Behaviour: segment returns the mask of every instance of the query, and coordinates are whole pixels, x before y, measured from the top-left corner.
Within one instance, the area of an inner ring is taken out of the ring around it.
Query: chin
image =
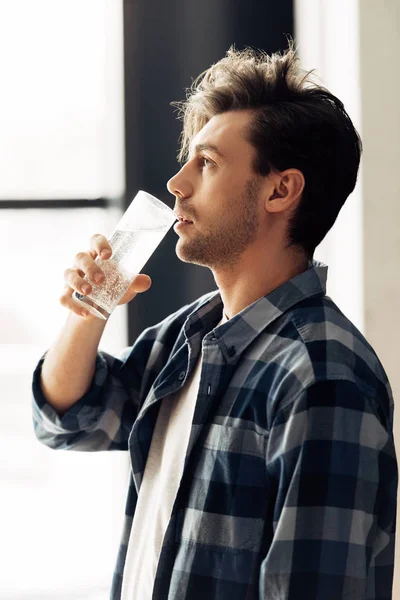
[[[204,255],[201,255],[195,248],[191,248],[183,244],[178,241],[176,248],[176,254],[179,259],[183,262],[200,266],[207,267],[211,266],[208,260],[205,259]]]

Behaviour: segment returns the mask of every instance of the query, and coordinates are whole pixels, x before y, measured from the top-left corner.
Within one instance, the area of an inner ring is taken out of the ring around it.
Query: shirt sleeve
[[[105,352],[97,352],[95,373],[90,389],[67,411],[61,417],[57,412],[46,400],[41,388],[40,381],[41,370],[45,355],[40,360],[34,372],[32,385],[33,397],[33,421],[35,434],[39,441],[54,449],[67,449],[83,451],[114,450],[126,450],[128,446],[128,439],[131,428],[139,408],[139,398],[140,378],[135,369],[135,360],[129,360],[132,349],[127,347],[117,358]]]
[[[130,433],[140,409],[155,380],[174,352],[175,348],[184,343],[183,325],[188,315],[212,295],[208,294],[168,316],[161,322],[143,331],[133,345],[122,350],[116,357],[102,351],[97,352],[95,372],[90,389],[62,416],[47,402],[41,389],[40,380],[41,370],[45,355],[40,360],[34,372],[32,385],[33,397],[33,421],[35,433],[39,441],[51,448],[84,451],[117,450],[127,450]]]
[[[388,600],[392,598],[392,588],[397,485],[397,466],[392,429],[393,407],[386,397],[387,411],[381,409],[378,402],[360,391],[355,383],[347,381],[323,381],[312,385],[275,415],[267,447],[267,471],[275,496],[270,544],[261,566],[259,587],[261,600],[337,600],[341,599],[362,600],[369,598]]]

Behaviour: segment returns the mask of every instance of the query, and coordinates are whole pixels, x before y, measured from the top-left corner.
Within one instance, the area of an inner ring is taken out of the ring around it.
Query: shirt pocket
[[[266,480],[265,459],[266,437],[250,429],[213,423],[209,426],[207,434],[199,449],[198,460],[194,470],[187,506],[184,510],[181,539],[188,543],[192,542],[203,545],[218,551],[238,552],[242,550],[252,550],[258,546],[260,542],[265,511],[265,492]]]

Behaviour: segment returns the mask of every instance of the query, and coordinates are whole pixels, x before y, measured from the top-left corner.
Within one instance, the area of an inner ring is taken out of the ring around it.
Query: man
[[[112,251],[104,235],[92,236],[90,252],[77,253],[75,265],[65,272],[66,287],[60,302],[71,311],[62,333],[38,365],[34,377],[34,419],[37,438],[52,448],[83,450],[129,450],[132,468],[126,507],[126,520],[111,592],[111,599],[160,600],[388,600],[391,596],[393,569],[397,479],[397,466],[392,432],[393,400],[385,373],[371,346],[325,294],[326,266],[313,260],[314,250],[334,223],[339,210],[355,186],[362,144],[341,102],[302,71],[292,48],[283,55],[231,50],[194,83],[186,102],[180,104],[184,123],[180,160],[184,166],[167,184],[175,199],[178,258],[211,268],[218,288],[148,329],[118,358],[97,350],[106,323],[87,314],[71,299],[74,290],[85,294],[83,275],[95,282],[101,274],[93,259],[99,255],[109,258]],[[152,285],[148,276],[139,274],[121,303],[129,301]]]

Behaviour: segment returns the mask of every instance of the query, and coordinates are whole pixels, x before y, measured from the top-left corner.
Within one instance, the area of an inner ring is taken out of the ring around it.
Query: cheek
[[[220,223],[222,218],[229,219],[230,213],[234,212],[243,195],[245,178],[242,173],[234,173],[231,168],[221,168],[215,173],[204,175],[199,183],[197,202],[194,203],[196,212],[200,218],[203,225]]]
[[[230,168],[219,168],[214,172],[210,169],[209,173],[203,175],[201,186],[202,194],[204,191],[204,197],[212,196],[216,198],[220,198],[223,202],[224,197],[232,197],[232,195],[237,195],[243,187],[243,179],[240,175]]]

